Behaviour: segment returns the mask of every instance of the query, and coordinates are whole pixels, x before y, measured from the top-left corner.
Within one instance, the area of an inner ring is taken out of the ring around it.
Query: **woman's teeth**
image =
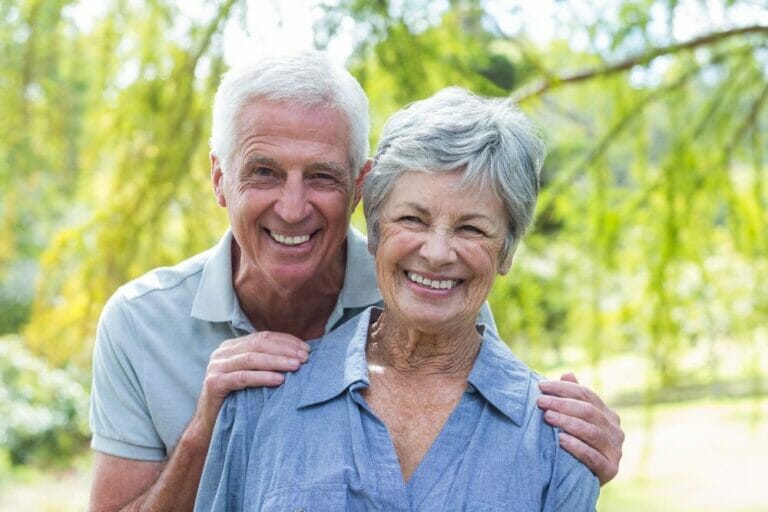
[[[460,282],[457,280],[432,280],[424,277],[418,274],[410,271],[406,273],[408,279],[421,285],[427,287],[434,289],[451,289],[456,286]]]

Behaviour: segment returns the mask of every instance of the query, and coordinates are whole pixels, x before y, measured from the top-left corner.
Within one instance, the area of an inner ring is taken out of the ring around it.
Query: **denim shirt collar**
[[[372,314],[376,316],[381,312],[381,308],[371,307],[333,332],[312,343],[311,366],[306,378],[307,385],[303,387],[298,407],[301,408],[318,404],[331,400],[357,384],[361,387],[370,385],[365,351]],[[483,337],[483,342],[468,379],[470,385],[498,410],[518,426],[522,425],[528,399],[531,374],[527,369],[498,338],[493,330],[480,326]]]
[[[518,426],[522,426],[530,391],[531,372],[523,363],[516,358],[510,350],[497,336],[493,329],[483,327],[483,342],[468,380],[471,385],[491,404]]]

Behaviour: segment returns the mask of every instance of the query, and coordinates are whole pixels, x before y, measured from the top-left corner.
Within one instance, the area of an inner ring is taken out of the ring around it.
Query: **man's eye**
[[[314,180],[324,182],[335,182],[337,181],[336,176],[333,175],[328,173],[324,173],[320,172],[322,173],[316,173],[312,175],[311,174],[311,179]]]
[[[422,223],[421,219],[415,216],[401,216],[398,220],[399,222],[408,223],[416,223],[420,224]]]
[[[261,177],[270,177],[275,175],[275,171],[271,169],[266,167],[258,167],[253,170],[253,175]]]

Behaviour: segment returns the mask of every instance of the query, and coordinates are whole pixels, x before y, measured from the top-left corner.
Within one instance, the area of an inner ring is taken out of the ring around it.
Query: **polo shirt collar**
[[[381,298],[376,279],[375,263],[372,255],[368,251],[367,238],[355,228],[351,227],[347,231],[346,262],[344,285],[340,294],[339,301],[344,308],[357,308],[366,307],[379,302]]]
[[[299,403],[300,408],[325,402],[334,398],[356,383],[369,384],[365,351],[371,316],[380,314],[381,308],[372,307],[324,338],[319,342],[313,344],[311,357],[312,365],[307,380],[313,384],[304,386]],[[493,330],[482,327],[483,333],[483,342],[469,377],[468,381],[486,400],[518,426],[522,426],[528,399],[531,371],[513,355],[506,345],[498,339]]]
[[[191,311],[191,316],[198,319],[211,322],[230,322],[233,318],[237,299],[232,282],[231,246],[234,239],[230,228],[214,247],[210,249],[210,254],[203,268],[202,273]]]

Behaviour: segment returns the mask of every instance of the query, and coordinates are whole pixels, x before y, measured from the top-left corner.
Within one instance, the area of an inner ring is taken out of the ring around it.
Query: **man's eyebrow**
[[[306,167],[308,170],[315,171],[319,171],[328,172],[341,177],[348,175],[349,173],[345,166],[335,162],[315,162]]]
[[[279,168],[278,162],[275,160],[269,157],[257,154],[252,154],[246,158],[245,163],[245,167],[252,167],[256,165],[264,165]]]

